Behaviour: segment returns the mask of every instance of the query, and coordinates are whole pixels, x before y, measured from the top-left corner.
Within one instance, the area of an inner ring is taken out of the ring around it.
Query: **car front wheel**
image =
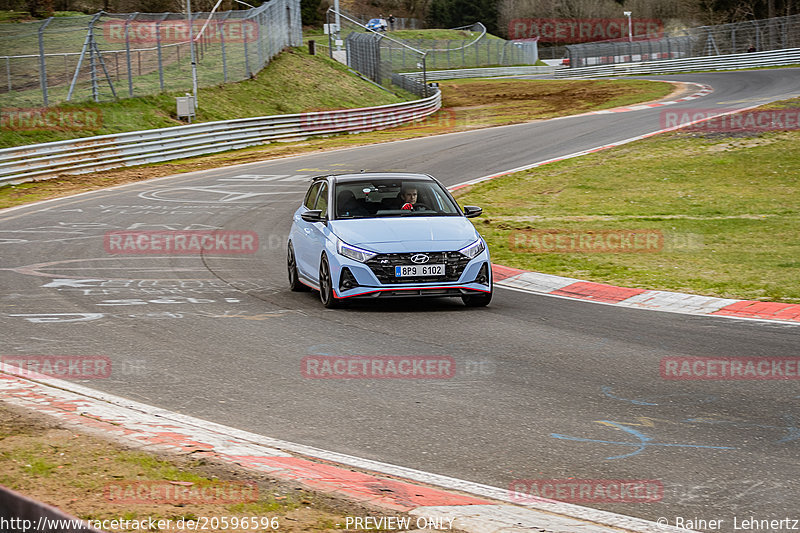
[[[464,304],[468,307],[482,307],[487,306],[491,301],[493,292],[491,289],[490,292],[482,293],[478,293],[466,295],[462,296],[462,300]]]
[[[287,266],[290,291],[298,292],[307,291],[308,287],[299,281],[296,260],[292,244],[289,241],[287,255]]]
[[[334,296],[332,281],[329,264],[326,256],[324,254],[321,260],[319,274],[320,299],[324,307],[331,309],[339,307],[341,303]]]

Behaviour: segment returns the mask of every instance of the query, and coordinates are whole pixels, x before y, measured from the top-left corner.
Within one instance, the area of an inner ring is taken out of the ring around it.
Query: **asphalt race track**
[[[366,302],[344,310],[324,310],[315,293],[289,293],[285,270],[285,236],[310,176],[326,172],[404,170],[431,173],[449,185],[659,130],[664,110],[746,107],[800,95],[800,68],[652,77],[709,84],[715,91],[709,96],[661,108],[560,119],[316,154],[182,175],[0,212],[2,355],[104,355],[114,366],[110,378],[82,381],[83,385],[130,399],[280,439],[501,487],[516,479],[645,479],[662,481],[666,492],[659,503],[598,504],[593,507],[649,519],[678,516],[725,520],[722,530],[731,530],[733,517],[767,519],[796,518],[800,496],[800,388],[796,381],[666,381],[659,376],[660,359],[679,356],[800,356],[800,326],[633,310],[499,289],[487,309],[467,309],[457,300]],[[203,256],[111,255],[103,245],[107,231],[214,229],[256,231],[261,245],[256,254]],[[319,355],[448,355],[456,360],[457,376],[439,380],[329,380],[304,378],[299,367],[304,356]]]

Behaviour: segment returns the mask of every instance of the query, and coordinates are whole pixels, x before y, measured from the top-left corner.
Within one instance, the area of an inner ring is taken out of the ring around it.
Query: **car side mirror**
[[[477,206],[463,206],[463,210],[465,217],[469,218],[476,217],[482,214],[482,208]]]
[[[323,222],[326,220],[322,216],[322,210],[309,210],[301,214],[301,217],[304,221],[313,223],[316,222]]]

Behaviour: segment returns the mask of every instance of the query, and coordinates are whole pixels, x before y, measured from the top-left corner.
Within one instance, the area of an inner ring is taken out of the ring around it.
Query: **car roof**
[[[426,174],[414,173],[369,172],[353,173],[333,175],[324,175],[315,177],[314,180],[332,178],[334,183],[384,179],[389,180],[410,180],[437,181],[431,176]]]

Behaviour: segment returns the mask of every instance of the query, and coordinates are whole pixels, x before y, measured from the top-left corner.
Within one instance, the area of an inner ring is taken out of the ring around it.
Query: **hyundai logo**
[[[429,256],[425,254],[419,253],[420,254],[415,254],[410,257],[411,261],[416,264],[422,264],[426,263],[430,260]]]

